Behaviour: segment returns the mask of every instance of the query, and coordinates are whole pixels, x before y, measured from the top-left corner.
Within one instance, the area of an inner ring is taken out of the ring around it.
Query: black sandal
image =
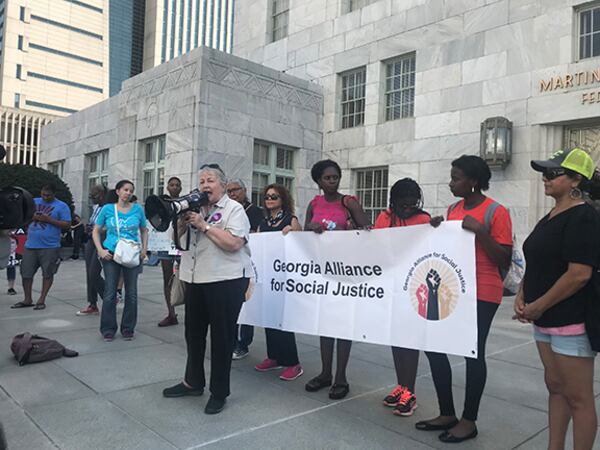
[[[475,438],[479,434],[476,427],[471,433],[463,437],[459,437],[455,436],[448,431],[446,431],[439,435],[439,440],[445,443],[458,443]]]
[[[337,383],[333,385],[329,391],[329,398],[334,400],[343,399],[349,392],[349,384],[337,384]]]
[[[433,431],[448,430],[454,427],[458,422],[457,418],[456,419],[446,424],[431,424],[429,420],[420,421],[415,424],[415,428],[422,431]]]
[[[321,390],[321,389],[332,385],[332,379],[324,380],[318,377],[314,377],[314,378],[308,381],[305,386],[306,391],[311,392],[315,392]]]
[[[20,301],[10,306],[11,309],[16,309],[25,308],[34,307],[34,304],[32,303],[26,303],[22,301]]]

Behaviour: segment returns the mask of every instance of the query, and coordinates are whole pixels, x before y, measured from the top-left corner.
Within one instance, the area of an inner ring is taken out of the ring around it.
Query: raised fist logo
[[[410,289],[410,297],[412,306],[418,315],[429,321],[438,321],[443,320],[451,316],[456,307],[459,296],[459,281],[454,267],[451,266],[442,261],[435,261],[426,261],[421,264],[417,264],[409,273],[407,279]]]
[[[422,283],[419,286],[416,292],[416,296],[418,301],[418,314],[424,318],[427,318],[427,306],[428,296],[429,290],[426,284]]]
[[[426,277],[426,281],[428,289],[427,312],[427,316],[426,316],[428,320],[439,320],[440,316],[439,313],[438,292],[441,282],[441,278],[439,274],[436,270],[432,268],[429,271]]]
[[[454,294],[450,288],[446,284],[442,284],[439,289],[439,293],[438,295],[440,307],[440,319],[444,319],[450,315],[451,311],[451,305],[454,298]]]

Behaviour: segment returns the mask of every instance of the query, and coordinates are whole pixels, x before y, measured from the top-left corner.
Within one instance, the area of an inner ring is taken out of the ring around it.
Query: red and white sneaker
[[[95,315],[99,314],[99,310],[98,310],[97,306],[88,305],[87,307],[79,311],[77,311],[76,315],[79,316]]]
[[[406,417],[412,415],[417,407],[416,397],[409,389],[405,388],[401,395],[398,403],[393,412],[394,416],[395,415]]]
[[[255,366],[255,370],[262,372],[264,372],[279,369],[282,367],[275,360],[267,358],[266,357],[263,361]]]
[[[280,375],[279,377],[281,380],[288,381],[292,381],[296,379],[302,375],[303,374],[303,370],[300,364],[296,364],[298,365],[288,367],[283,370]]]
[[[384,399],[383,401],[384,405],[389,407],[393,407],[397,406],[398,403],[402,394],[406,389],[407,388],[401,385],[397,385]]]

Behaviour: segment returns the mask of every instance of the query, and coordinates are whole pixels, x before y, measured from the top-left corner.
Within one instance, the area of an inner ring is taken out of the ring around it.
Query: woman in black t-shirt
[[[285,368],[278,377],[285,381],[291,381],[301,376],[303,372],[298,357],[294,333],[265,327],[267,350],[267,358],[254,367],[258,371],[263,372]],[[264,189],[264,207],[268,214],[258,227],[258,233],[271,232],[282,232],[286,234],[290,231],[303,231],[295,214],[293,200],[288,191],[283,185],[271,184]]]
[[[597,300],[591,280],[592,274],[600,259],[600,219],[596,211],[583,201],[584,192],[595,194],[597,189],[591,180],[594,175],[594,164],[589,155],[582,149],[556,152],[548,161],[531,161],[533,169],[542,173],[545,194],[554,198],[555,205],[548,215],[541,219],[524,243],[526,270],[522,286],[515,299],[515,318],[523,322],[533,322],[535,340],[544,368],[546,385],[549,392],[549,448],[564,448],[567,428],[572,416],[574,425],[574,449],[592,449],[597,427],[593,385],[594,353],[585,330],[585,302]]]

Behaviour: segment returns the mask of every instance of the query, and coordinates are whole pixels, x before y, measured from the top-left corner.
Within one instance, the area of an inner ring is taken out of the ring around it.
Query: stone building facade
[[[453,200],[448,188],[450,160],[463,154],[480,153],[480,123],[488,117],[502,116],[513,122],[512,160],[504,170],[494,170],[489,195],[510,207],[516,231],[523,237],[548,207],[540,177],[529,168],[530,159],[543,158],[563,146],[580,144],[600,151],[600,1],[562,0],[330,0],[284,1],[286,34],[274,35],[275,20],[273,11],[282,0],[256,0],[236,3],[234,54],[321,85],[324,93],[323,154],[338,161],[344,170],[343,189],[358,194],[373,214],[386,205],[387,190],[399,178],[409,176],[422,183],[427,210],[442,214]]]
[[[182,180],[184,192],[197,187],[197,171],[204,163],[219,163],[229,177],[241,178],[251,185],[253,174],[259,182],[287,182],[295,193],[299,206],[304,209],[314,192],[308,168],[321,157],[323,99],[320,86],[222,52],[203,47],[140,74],[124,82],[122,91],[113,97],[44,127],[42,133],[41,165],[47,167],[62,163],[65,182],[69,184],[75,200],[76,210],[86,214],[89,187],[97,183],[113,186],[120,179],[127,178],[135,183],[137,196],[142,200],[150,194],[163,194],[166,180],[171,176],[178,176]],[[261,168],[258,176],[253,170],[257,165]]]

